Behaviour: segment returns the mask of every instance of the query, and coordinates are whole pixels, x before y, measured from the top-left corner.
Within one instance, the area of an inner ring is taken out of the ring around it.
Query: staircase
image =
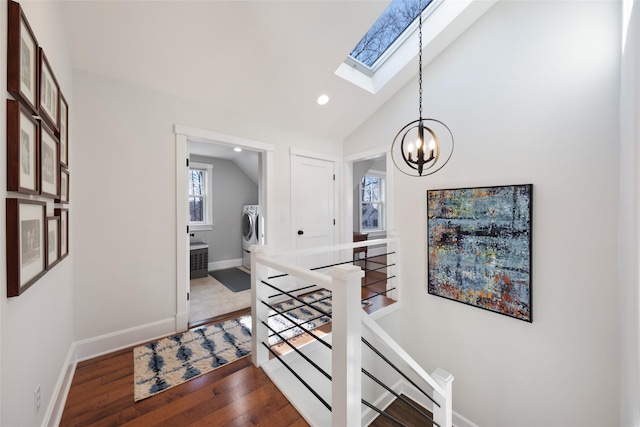
[[[423,408],[427,413],[427,417],[423,416],[415,410],[415,407],[420,408],[420,405],[405,396],[401,396],[410,402],[409,404],[399,398],[395,400],[385,409],[385,413],[407,426],[416,426],[433,427],[433,414],[429,411]],[[379,416],[368,426],[373,427],[396,427],[400,424],[383,416]]]
[[[400,306],[402,290],[397,276],[399,257],[397,253],[397,237],[390,238],[281,254],[270,254],[266,247],[252,247],[252,302],[253,339],[252,362],[267,374],[311,426],[320,426],[395,425],[452,427],[451,393],[453,376],[440,368],[429,375],[374,321]],[[293,299],[300,301],[299,296],[315,290],[331,290],[331,312],[326,312],[317,304],[310,304],[306,307],[310,313],[316,311],[331,318],[331,333],[322,336],[313,333],[313,324],[303,322],[293,317],[291,329],[297,328],[315,339],[299,347],[291,345],[293,351],[283,354],[275,353],[268,344],[270,335],[275,334],[268,324],[269,313],[277,303]],[[386,286],[362,287],[363,270],[352,262],[353,247],[364,245],[384,247],[388,264],[374,269],[386,273]],[[369,300],[379,297],[391,298],[398,302],[370,314],[362,309],[362,294]],[[309,267],[321,261],[324,267]]]

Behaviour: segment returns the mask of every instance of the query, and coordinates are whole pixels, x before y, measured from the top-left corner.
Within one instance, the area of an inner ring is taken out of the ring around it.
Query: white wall
[[[74,219],[77,231],[72,242],[76,248],[75,327],[77,339],[90,339],[156,322],[171,323],[176,310],[175,173],[175,138],[172,125],[180,124],[274,144],[276,148],[273,190],[275,229],[270,231],[270,244],[277,250],[290,248],[290,192],[289,147],[293,146],[340,156],[342,148],[338,142],[314,140],[313,136],[296,134],[254,118],[232,115],[189,100],[173,97],[138,86],[77,70],[73,75],[76,107],[76,137],[83,145],[76,144],[75,157],[84,160],[74,165]]]
[[[454,410],[480,426],[618,426],[619,371],[619,329],[617,279],[618,175],[618,123],[620,4],[616,2],[499,2],[424,70],[424,109],[426,116],[441,119],[453,130],[457,145],[450,163],[442,171],[428,178],[410,178],[396,172],[394,181],[396,224],[401,236],[404,308],[402,314],[403,342],[407,349],[429,372],[441,366],[454,374]],[[426,190],[431,189],[534,183],[532,300],[533,324],[433,296],[426,291]],[[391,142],[397,130],[417,116],[417,85],[412,81],[362,126],[345,143],[345,156]]]
[[[621,426],[640,426],[640,234],[639,222],[640,214],[640,123],[638,119],[640,111],[640,4],[632,1],[624,1],[624,22],[629,25],[623,25],[624,48],[621,78],[621,141],[620,164],[620,248],[620,281],[621,359],[620,367],[621,385]]]
[[[73,269],[76,247],[70,245],[70,255],[34,284],[22,296],[6,298],[6,267],[4,262],[0,263],[0,403],[0,426],[32,426],[41,424],[50,408],[61,375],[65,372],[73,340],[73,316],[72,293]],[[70,132],[70,171],[73,178],[75,157],[72,148],[80,142],[75,139],[74,124],[76,108],[72,101],[72,73],[58,2],[31,1],[22,3],[23,9],[39,43],[44,49],[63,93],[69,102]],[[3,142],[0,151],[0,177],[6,177],[6,103],[3,99],[0,103],[0,138]],[[7,1],[0,1],[0,56],[6,59],[7,33]],[[0,210],[0,241],[6,242],[5,211],[4,206]],[[34,408],[34,391],[39,383],[41,390],[41,409],[36,415]],[[15,193],[6,193],[6,185],[0,185],[0,198],[15,197]],[[0,87],[6,88],[6,74],[3,70],[0,74]],[[6,248],[4,242],[0,247],[0,259],[6,259]],[[53,201],[49,200],[47,209],[49,215],[53,215]],[[74,210],[70,204],[70,220],[73,228]],[[71,197],[73,197],[74,181],[71,177]]]

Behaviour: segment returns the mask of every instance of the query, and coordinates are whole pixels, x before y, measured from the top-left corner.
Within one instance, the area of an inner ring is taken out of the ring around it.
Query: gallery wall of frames
[[[7,189],[6,208],[7,296],[13,297],[21,295],[49,271],[69,255],[69,142],[68,138],[69,120],[69,105],[60,88],[45,51],[39,44],[19,3],[9,0],[8,5],[7,87],[8,92],[6,125],[7,163]]]

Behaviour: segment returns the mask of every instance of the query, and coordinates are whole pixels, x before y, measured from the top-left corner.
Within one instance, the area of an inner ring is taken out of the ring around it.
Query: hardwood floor
[[[65,406],[60,426],[243,426],[284,426],[299,427],[308,425],[262,370],[253,366],[249,356],[139,402],[134,402],[133,387],[133,349],[127,349],[80,363],[77,367]]]
[[[60,426],[233,426],[297,427],[309,425],[262,371],[251,364],[250,357],[246,357],[190,381],[138,402],[134,402],[133,387],[133,348],[78,363],[63,413]],[[390,299],[380,295],[372,299],[373,304],[365,309],[370,312],[392,303]],[[227,316],[216,317],[217,323],[249,312],[239,311]],[[368,273],[362,284],[378,280],[381,276]],[[327,333],[331,330],[330,323],[322,327],[322,332]],[[306,340],[303,336],[296,339],[296,345],[301,345]],[[368,290],[363,289],[363,298],[369,295]],[[383,290],[384,283],[374,285]],[[289,351],[280,345],[280,352]]]

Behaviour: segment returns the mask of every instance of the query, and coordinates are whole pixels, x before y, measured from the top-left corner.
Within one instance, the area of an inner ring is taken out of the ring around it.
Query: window
[[[211,230],[213,226],[212,215],[212,199],[211,195],[212,173],[213,167],[209,164],[191,162],[190,166],[188,179],[189,191],[189,206],[190,226],[192,230]]]
[[[418,55],[418,0],[393,0],[367,33],[335,71],[336,75],[373,94],[377,93],[390,82],[395,80],[401,84],[406,84],[408,77],[407,65]],[[423,26],[423,56],[426,64],[443,50],[498,1],[496,0],[458,0],[454,1],[440,0],[423,0],[422,22]]]
[[[359,42],[349,55],[355,66],[361,65],[361,71],[371,76],[375,71],[408,36],[401,37],[418,17],[419,0],[393,0]],[[428,7],[432,0],[422,0],[422,11]]]
[[[362,179],[360,183],[360,232],[368,231],[372,232],[385,230],[385,213],[384,199],[385,179],[383,174],[373,173],[367,173]]]

